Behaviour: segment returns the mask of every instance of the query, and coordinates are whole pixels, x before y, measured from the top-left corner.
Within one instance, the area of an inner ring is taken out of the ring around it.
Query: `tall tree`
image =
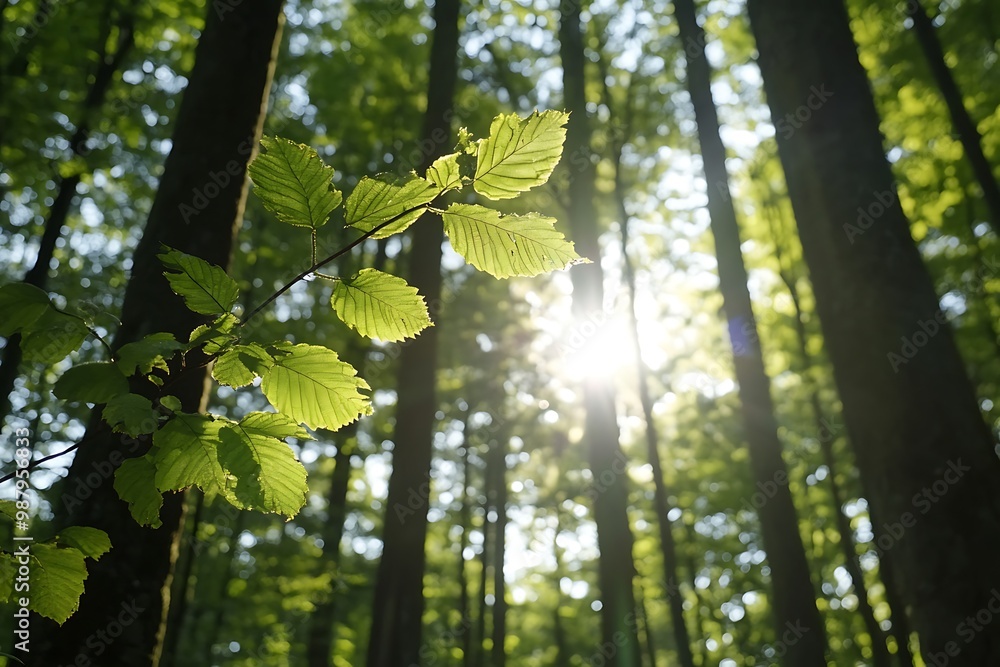
[[[507,466],[506,462],[507,438],[501,429],[500,435],[489,443],[487,474],[493,475],[493,481],[491,485],[492,506],[497,518],[494,527],[493,557],[494,599],[492,614],[492,667],[505,667],[507,658],[505,649],[507,608],[506,589],[504,573],[506,541],[507,513]]]
[[[598,566],[602,621],[602,640],[615,648],[608,664],[617,667],[637,667],[642,661],[636,628],[637,616],[633,585],[635,571],[632,553],[633,540],[627,513],[627,481],[624,455],[620,448],[616,409],[613,388],[597,377],[587,377],[583,383],[584,434],[594,486],[594,520],[597,526],[600,557]],[[604,312],[604,275],[601,268],[598,220],[593,200],[596,173],[592,159],[591,132],[587,115],[585,56],[581,27],[581,6],[574,0],[563,0],[560,4],[559,34],[565,104],[571,114],[567,128],[565,155],[568,163],[569,220],[573,239],[580,255],[593,259],[593,263],[575,266],[570,271],[573,284],[573,312],[581,320]]]
[[[392,469],[386,505],[388,510],[383,531],[383,550],[378,569],[367,661],[368,667],[408,667],[419,663],[424,603],[423,586],[433,431],[437,409],[436,384],[438,326],[426,330],[402,350],[397,381],[397,400]],[[423,169],[450,149],[443,142],[452,136],[450,127],[457,76],[460,0],[437,0],[433,12],[435,26],[432,38],[427,106],[422,134],[431,147],[424,155]],[[414,227],[410,254],[409,281],[432,305],[439,302],[441,291],[441,267],[443,227],[439,217],[433,216]],[[411,508],[410,493],[420,494],[425,489],[418,507]],[[410,508],[413,513],[397,515],[396,508]]]
[[[975,178],[981,189],[995,232],[1000,236],[1000,185],[983,150],[982,136],[965,105],[961,92],[948,65],[933,22],[920,0],[907,0],[906,5],[906,14],[913,22],[913,31],[948,109],[954,129],[961,143]]]
[[[796,121],[776,137],[805,256],[811,274],[817,307],[863,483],[875,517],[876,544],[890,555],[898,587],[920,641],[921,651],[928,664],[985,665],[1000,662],[1000,641],[995,631],[971,632],[967,625],[989,602],[1000,584],[1000,571],[981,567],[979,555],[1000,550],[1000,464],[933,285],[912,238],[884,152],[872,94],[850,30],[847,12],[840,0],[818,0],[807,5],[791,0],[748,0],[771,117]]]
[[[778,638],[784,638],[794,627],[797,641],[783,640],[787,649],[783,662],[798,667],[825,665],[826,645],[824,627],[815,602],[815,593],[802,543],[795,509],[787,482],[787,470],[782,454],[770,391],[770,382],[765,370],[747,282],[747,274],[742,255],[740,233],[730,193],[725,151],[711,89],[712,70],[705,53],[705,34],[697,21],[694,0],[674,0],[675,15],[687,56],[686,79],[695,113],[705,174],[710,222],[715,241],[720,285],[728,325],[741,404],[743,425],[755,482],[770,496],[758,508],[764,543],[771,569],[774,620]]]
[[[157,256],[163,243],[226,268],[229,263],[234,235],[241,221],[247,192],[246,167],[256,148],[263,122],[283,17],[281,0],[266,0],[255,4],[211,5],[174,130],[172,147],[144,233],[133,259],[133,271],[126,292],[115,348],[153,332],[166,331],[184,338],[206,318],[190,312],[169,287]],[[148,442],[136,443],[110,432],[96,410],[83,445],[79,448],[63,488],[62,502],[56,503],[57,523],[93,526],[107,531],[115,548],[91,568],[79,611],[59,631],[45,621],[45,635],[30,655],[33,665],[74,664],[79,656],[95,656],[93,633],[129,610],[134,619],[115,641],[105,646],[100,659],[104,664],[157,665],[172,569],[182,525],[183,493],[166,496],[161,513],[162,527],[152,530],[138,526],[113,488],[109,474],[92,489],[94,471],[111,470],[124,459],[148,447]],[[178,374],[171,391],[189,413],[202,409],[207,399],[205,367]],[[218,193],[200,203],[192,200],[193,193],[207,191],[210,184]],[[151,387],[137,381],[133,391],[154,394]],[[186,207],[196,211],[186,219],[182,214]],[[79,490],[92,490],[88,498]]]

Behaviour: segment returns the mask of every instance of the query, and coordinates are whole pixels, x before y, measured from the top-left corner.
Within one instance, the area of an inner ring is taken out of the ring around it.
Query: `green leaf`
[[[0,500],[0,513],[8,517],[13,520],[15,520],[17,515],[18,510],[16,505],[16,501],[3,499],[5,500]]]
[[[183,345],[170,334],[163,331],[145,336],[141,340],[126,344],[119,349],[116,355],[118,366],[127,377],[137,372],[145,375],[151,373],[154,368],[168,370],[168,359],[178,350],[183,349]]]
[[[24,332],[21,347],[25,360],[50,365],[62,360],[73,351],[77,350],[90,333],[85,324],[77,318],[50,307]]]
[[[29,327],[48,310],[50,303],[47,293],[35,286],[19,282],[5,285],[0,288],[0,336],[8,337],[14,333]]]
[[[196,257],[168,248],[167,252],[161,253],[158,257],[169,271],[164,273],[174,292],[183,297],[186,305],[193,312],[210,315],[228,313],[235,304],[238,297],[238,287],[235,281],[221,268]]]
[[[499,212],[478,205],[454,204],[443,213],[444,228],[454,249],[475,267],[498,278],[517,276],[531,276],[588,261],[577,256],[573,244],[554,229],[555,219],[533,213],[522,216],[511,215],[501,216]]]
[[[335,352],[326,348],[303,344],[294,345],[283,344],[275,347],[275,364],[263,375],[262,390],[269,401],[280,411],[311,428],[324,428],[335,430],[355,420],[360,416],[371,412],[368,398],[360,393],[359,389],[370,389],[363,379],[356,377],[356,371],[351,365],[341,361]]]
[[[274,361],[264,348],[256,344],[251,343],[246,345],[237,345],[228,350],[217,359],[212,370],[212,375],[214,379],[222,384],[236,388],[248,385],[257,377],[262,375]]]
[[[84,593],[84,582],[87,578],[84,553],[78,549],[47,544],[34,544],[31,548],[32,561],[31,566],[31,592],[29,608],[39,614],[55,621],[61,625],[78,609],[80,596]]]
[[[426,179],[440,188],[441,192],[461,188],[462,184],[459,161],[460,152],[437,158],[427,170],[426,175]]]
[[[159,398],[159,404],[163,407],[173,412],[178,412],[182,410],[182,405],[180,400],[176,397],[172,395],[166,395]]]
[[[108,536],[104,531],[92,527],[76,526],[70,526],[56,535],[54,541],[61,545],[75,548],[82,552],[86,557],[97,560],[111,549],[112,545]]]
[[[432,325],[425,302],[414,287],[409,286],[404,279],[367,267],[349,279],[339,279],[334,288],[331,303],[340,319],[363,335],[372,338],[378,338],[385,341],[399,341],[414,336],[425,328]]]
[[[239,337],[233,332],[240,323],[239,318],[230,313],[226,313],[209,324],[199,326],[192,332],[186,349],[189,350],[204,346],[204,353],[211,355],[236,341]]]
[[[282,440],[273,436],[269,430],[257,428],[253,412],[237,425],[224,428],[221,433],[221,443],[218,454],[220,463],[235,480],[230,489],[242,507],[281,514],[290,518],[299,512],[305,501],[308,488],[306,481],[306,470],[295,457],[290,447]]]
[[[299,439],[313,439],[309,432],[296,421],[287,415],[281,413],[265,412],[251,412],[240,421],[241,428],[279,439],[293,437]]]
[[[426,207],[442,190],[435,184],[416,176],[412,176],[402,181],[395,181],[392,176],[383,175],[374,179],[366,177],[361,180],[348,198],[345,207],[347,225],[358,229],[364,232],[368,232],[382,224],[399,217],[395,221],[375,233],[372,238],[384,238],[403,231],[424,213]]]
[[[207,492],[217,491],[224,493],[227,487],[227,476],[218,460],[218,449],[221,442],[220,432],[225,425],[233,423],[227,420],[206,415],[179,413],[154,434],[153,462],[156,468],[155,487],[161,491],[181,490],[195,485]]]
[[[568,113],[550,110],[539,113],[535,112],[522,121],[516,114],[501,114],[493,120],[490,130],[490,136],[479,143],[476,170],[473,185],[476,192],[493,200],[509,199],[547,181],[561,156],[565,137],[565,125],[568,119]]]
[[[105,403],[116,396],[129,393],[127,378],[115,364],[108,362],[90,362],[75,365],[66,371],[55,384],[53,392],[55,396],[63,400],[100,404]]]
[[[158,425],[158,413],[154,410],[150,400],[140,395],[126,393],[114,397],[109,400],[102,413],[103,419],[110,424],[115,432],[125,433],[133,437],[154,432]]]
[[[265,207],[276,215],[281,222],[316,229],[325,224],[331,212],[339,206],[343,199],[342,195],[332,184],[334,169],[326,165],[314,149],[279,137],[265,137],[260,140],[263,149],[249,167],[249,174],[255,185],[254,193],[262,200]]]
[[[151,456],[148,455],[125,460],[115,473],[114,487],[120,498],[127,503],[132,517],[141,525],[148,525],[156,529],[162,525],[159,514],[163,501],[162,495],[157,489],[155,481],[156,468]]]

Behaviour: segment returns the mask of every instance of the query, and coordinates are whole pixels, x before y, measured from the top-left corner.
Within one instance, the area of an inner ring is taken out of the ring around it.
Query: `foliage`
[[[172,290],[182,297],[189,310],[215,319],[193,331],[186,347],[166,333],[154,333],[113,353],[110,360],[76,364],[63,373],[53,389],[59,399],[104,405],[102,415],[114,430],[133,436],[152,434],[152,448],[141,457],[125,460],[115,474],[115,488],[139,524],[158,526],[163,493],[196,487],[239,508],[294,517],[307,501],[306,471],[286,441],[311,438],[303,426],[334,431],[371,412],[370,387],[335,351],[319,345],[278,341],[261,344],[245,338],[245,328],[260,308],[240,319],[232,312],[239,299],[239,286],[221,267],[166,247],[159,257]],[[504,191],[503,199],[545,182],[559,160],[567,115],[546,111],[523,120],[514,115],[497,117],[490,137],[469,145],[469,153],[436,161],[425,178],[414,173],[398,183],[384,177],[362,180],[345,201],[345,223],[364,232],[361,239],[317,262],[315,234],[344,200],[332,183],[334,172],[313,149],[278,137],[262,140],[262,151],[248,169],[260,201],[283,223],[312,230],[314,265],[263,302],[265,306],[310,273],[334,282],[332,305],[340,319],[366,337],[398,342],[432,325],[423,298],[401,278],[368,267],[347,278],[322,274],[318,270],[366,238],[399,234],[429,211],[442,215],[459,251],[475,266],[499,278],[540,273],[582,261],[553,227],[555,220],[538,216],[506,217],[482,207],[456,204],[443,211],[433,205],[446,193],[470,185],[478,191]],[[55,546],[36,545],[34,558],[50,578],[42,580],[33,597],[38,611],[63,622],[76,605],[85,579],[84,556],[96,558],[107,549],[86,528],[71,528]],[[184,373],[187,367],[215,362],[211,375],[221,384],[236,388],[257,384],[276,412],[251,412],[236,420],[220,415],[186,413],[168,392],[170,376]],[[0,311],[4,316],[4,335],[21,332],[28,352],[34,339],[72,322],[77,334],[56,345],[60,359],[90,332],[85,317],[56,308],[43,290],[17,283],[0,287]],[[130,393],[129,376],[143,375],[159,389],[151,395]],[[459,157],[477,158],[480,167],[473,178],[459,175]],[[533,165],[530,180],[523,173],[528,157]]]

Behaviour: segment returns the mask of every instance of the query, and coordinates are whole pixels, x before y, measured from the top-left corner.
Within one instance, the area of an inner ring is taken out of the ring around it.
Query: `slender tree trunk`
[[[852,38],[846,9],[839,0],[816,0],[808,5],[792,0],[749,0],[748,5],[772,118],[779,119],[777,139],[805,257],[811,273],[820,320],[844,407],[844,416],[870,506],[882,522],[874,525],[878,548],[892,558],[896,583],[917,632],[925,662],[947,660],[951,667],[1000,664],[1000,636],[995,629],[966,634],[966,619],[989,607],[1000,587],[1000,570],[982,567],[981,554],[1000,552],[1000,464],[930,278],[913,241],[884,152],[874,100]]]
[[[654,502],[662,554],[666,592],[679,664],[683,667],[695,667],[690,645],[690,638],[683,612],[683,597],[680,591],[676,547],[672,522],[669,517],[670,510],[670,491],[665,482],[659,450],[659,436],[653,416],[653,401],[649,386],[649,369],[642,357],[636,306],[636,273],[628,251],[629,237],[629,217],[626,204],[626,186],[624,182],[622,160],[623,147],[631,132],[632,114],[631,84],[622,119],[617,119],[618,111],[615,107],[608,84],[609,79],[606,61],[601,53],[598,60],[604,91],[605,104],[611,111],[612,121],[620,121],[620,126],[611,131],[612,156],[614,164],[614,195],[619,219],[624,276],[628,291],[629,309],[629,325],[635,356],[640,403],[645,423],[645,438],[654,484]]]
[[[905,3],[907,15],[913,22],[914,33],[948,109],[954,129],[962,145],[976,180],[982,190],[994,231],[1000,236],[1000,185],[984,152],[981,134],[966,107],[960,90],[947,63],[933,23],[920,0],[909,0]]]
[[[559,536],[561,532],[561,523],[560,502],[556,502],[553,507],[556,519],[553,542],[553,556],[555,564],[554,574],[556,594],[556,605],[553,611],[553,633],[557,648],[555,662],[555,667],[569,667],[571,654],[565,629],[560,611],[562,606],[563,596],[561,586],[561,580],[563,575],[562,554],[557,542]]]
[[[135,254],[115,346],[120,346],[152,332],[165,331],[184,337],[205,318],[190,312],[170,289],[156,256],[162,243],[224,267],[228,267],[234,235],[242,219],[247,187],[245,168],[255,150],[262,126],[283,16],[281,0],[265,0],[233,6],[221,16],[212,5],[196,53],[196,62],[177,117],[173,146],[142,238]],[[183,493],[166,495],[161,513],[162,527],[154,530],[138,526],[117,496],[109,476],[84,499],[78,494],[96,470],[117,466],[123,458],[143,454],[150,444],[111,434],[95,412],[88,430],[88,443],[77,452],[56,508],[58,525],[90,525],[108,531],[114,549],[88,568],[89,575],[79,611],[59,629],[39,618],[33,626],[39,630],[37,649],[32,651],[30,663],[42,667],[74,663],[79,656],[95,657],[87,638],[129,609],[136,618],[103,652],[100,663],[141,667],[159,663],[172,571],[182,525]],[[187,412],[203,409],[207,396],[207,369],[189,370],[173,385],[173,392]],[[210,174],[237,172],[201,210],[187,220],[179,213],[181,205],[191,205],[192,192],[212,182]]]
[[[186,519],[191,525],[186,542],[183,555],[179,557],[177,567],[179,573],[175,576],[171,599],[172,603],[168,611],[161,663],[162,667],[172,667],[176,664],[179,646],[187,616],[189,594],[194,566],[198,551],[198,532],[204,507],[204,494],[198,490],[188,495],[196,507],[190,520]]]
[[[351,475],[351,457],[355,449],[359,422],[355,421],[344,427],[335,436],[338,443],[327,499],[327,517],[321,532],[324,543],[320,560],[321,570],[330,572],[330,587],[316,604],[314,611],[310,616],[306,647],[306,660],[309,667],[331,667],[338,592],[336,589],[342,553],[341,548],[347,511],[347,498]],[[364,354],[353,353],[348,361],[356,368],[362,369]]]
[[[497,515],[495,527],[493,579],[494,602],[492,616],[492,667],[505,667],[506,663],[505,645],[507,604],[504,574],[506,539],[505,535],[507,523],[507,499],[506,460],[507,438],[502,435],[490,443],[492,462],[490,470],[494,476],[493,491],[493,508]]]
[[[473,667],[473,630],[471,626],[471,612],[468,569],[464,552],[469,548],[472,517],[472,502],[468,492],[471,483],[470,438],[468,417],[472,408],[470,403],[463,420],[462,469],[462,488],[460,518],[462,530],[458,562],[460,591],[459,598],[459,613],[461,628],[462,667]]]
[[[419,664],[424,604],[423,583],[432,451],[432,437],[437,406],[436,393],[437,341],[440,327],[431,327],[402,349],[397,386],[397,402],[392,471],[389,484],[382,556],[378,567],[367,661],[368,667],[408,667]],[[434,145],[426,156],[422,169],[448,150],[452,136],[450,122],[456,85],[460,0],[437,0],[433,10],[435,26],[432,40],[428,100],[422,135]],[[409,282],[425,297],[434,315],[441,291],[441,265],[443,229],[440,217],[429,215],[414,227],[410,259]],[[411,492],[421,497],[418,507],[411,507]]]
[[[892,560],[890,554],[883,554],[879,561],[879,571],[885,590],[885,598],[892,611],[890,632],[896,643],[896,660],[899,667],[913,667],[914,660],[910,645],[910,640],[912,632],[905,605],[899,593],[893,571]],[[874,515],[869,514],[873,519],[872,523],[874,524]]]
[[[774,493],[757,508],[771,572],[775,628],[788,650],[781,662],[794,667],[825,667],[826,642],[823,622],[816,607],[815,593],[802,543],[795,509],[787,483],[787,471],[777,430],[769,382],[764,366],[748,288],[738,225],[730,194],[725,151],[719,132],[719,122],[711,91],[712,72],[704,51],[705,35],[697,22],[693,0],[675,0],[674,5],[682,42],[687,46],[687,85],[695,111],[706,179],[709,214],[715,242],[720,284],[733,352],[744,426],[754,478],[760,488]],[[795,641],[784,641],[785,636],[795,636]]]
[[[490,536],[492,532],[489,519],[489,511],[490,503],[489,498],[492,481],[488,468],[484,473],[484,500],[482,504],[483,514],[481,529],[483,539],[480,557],[480,575],[478,585],[478,610],[476,622],[475,649],[474,663],[475,667],[482,667],[485,663],[485,649],[487,605],[486,601],[490,550],[491,541]]]
[[[69,142],[71,158],[77,158],[86,153],[86,144],[92,121],[103,105],[115,76],[134,46],[134,2],[130,4],[118,23],[119,35],[115,50],[110,54],[106,53],[107,34],[99,46],[97,69],[82,106],[81,117]],[[81,174],[76,173],[59,179],[59,187],[44,224],[35,261],[31,268],[26,272],[23,282],[43,289],[47,286],[50,268],[57,242],[61,235],[71,210],[77,187],[81,181]],[[7,341],[0,360],[0,423],[4,422],[11,408],[10,395],[13,390],[22,357],[20,346],[20,334],[13,334]]]
[[[598,530],[600,596],[602,604],[602,640],[618,647],[607,663],[612,667],[638,667],[641,663],[641,648],[638,641],[633,583],[635,571],[632,555],[632,536],[627,513],[627,493],[626,460],[620,448],[614,393],[609,384],[596,378],[586,378],[583,385],[585,417],[584,434],[594,485],[592,489],[594,518]],[[580,4],[572,0],[561,0],[559,34],[565,103],[571,113],[568,126],[564,161],[569,164],[569,184],[570,206],[567,213],[577,252],[595,262],[571,268],[574,316],[581,319],[604,311],[603,272],[601,268],[596,211],[592,199],[595,188],[595,173],[591,150],[591,132],[587,116],[585,86],[585,56],[580,24],[581,14]]]
[[[829,426],[830,422],[824,412],[817,382],[813,379],[812,372],[816,364],[808,348],[808,332],[798,287],[798,281],[792,270],[786,266],[782,245],[785,223],[779,207],[774,204],[772,195],[769,191],[765,196],[763,207],[768,218],[779,276],[791,299],[794,311],[794,327],[800,360],[800,374],[809,393],[814,427],[828,472],[831,500],[834,506],[835,525],[839,538],[838,543],[843,554],[845,567],[851,579],[859,604],[858,610],[871,640],[873,653],[872,660],[874,667],[890,667],[890,657],[886,643],[886,633],[882,631],[874,615],[849,519],[844,512],[845,500],[837,478],[838,466],[833,448],[837,435]]]

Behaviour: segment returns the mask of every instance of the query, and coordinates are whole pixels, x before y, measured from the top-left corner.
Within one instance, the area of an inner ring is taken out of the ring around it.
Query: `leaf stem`
[[[433,201],[403,211],[389,219],[377,225],[352,242],[320,261],[314,261],[313,265],[299,274],[268,297],[244,318],[239,325],[241,327],[248,323],[253,317],[296,284],[310,275],[315,273],[322,267],[350,251],[381,230],[391,224],[416,211],[429,208]]]

